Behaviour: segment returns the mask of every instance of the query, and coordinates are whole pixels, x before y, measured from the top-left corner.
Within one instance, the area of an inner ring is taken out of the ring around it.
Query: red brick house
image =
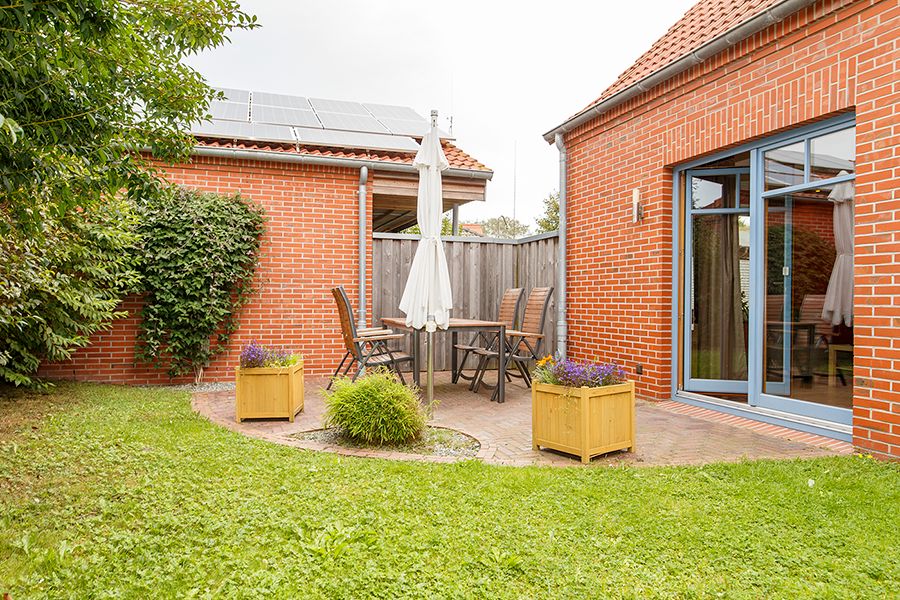
[[[643,398],[675,400],[847,440],[866,452],[900,458],[900,195],[896,182],[900,172],[900,5],[894,0],[701,0],[595,101],[545,135],[561,152],[561,223],[564,228],[565,295],[558,333],[561,351],[575,357],[615,360],[629,368]]]
[[[164,166],[169,181],[205,191],[227,194],[237,193],[264,206],[268,219],[256,283],[259,291],[244,309],[230,348],[205,370],[204,380],[217,381],[232,379],[241,346],[253,341],[303,353],[308,374],[330,374],[342,357],[339,323],[330,289],[343,284],[361,319],[371,314],[371,240],[373,231],[395,232],[414,224],[418,175],[411,162],[429,122],[409,108],[224,89],[227,99],[211,104],[212,120],[194,127],[197,144],[191,163]],[[78,350],[69,362],[42,365],[39,375],[46,377],[132,384],[170,383],[164,370],[136,362],[134,350],[139,321],[140,297],[130,297],[122,306],[130,315],[113,323],[111,329],[94,336],[89,346]],[[486,184],[493,172],[454,145],[449,136],[441,141],[451,167],[444,175],[444,203],[446,211],[467,202],[484,200]]]

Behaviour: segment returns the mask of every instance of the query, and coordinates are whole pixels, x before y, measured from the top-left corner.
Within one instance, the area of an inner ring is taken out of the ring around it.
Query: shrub
[[[296,364],[302,357],[282,349],[275,349],[260,345],[255,342],[250,342],[252,343],[244,347],[240,356],[240,368],[261,368],[286,367]]]
[[[606,364],[568,359],[558,361],[549,356],[539,360],[533,373],[533,378],[536,382],[572,387],[598,387],[618,384],[625,381],[625,370],[613,363]]]
[[[248,301],[253,291],[253,279],[258,260],[265,219],[262,208],[235,195],[226,196],[175,187],[167,194],[150,198],[138,204],[141,219],[138,230],[142,237],[140,270],[146,295],[141,315],[138,355],[142,359],[157,365],[166,365],[171,377],[193,372],[198,383],[201,379],[203,370],[215,356],[227,348],[231,334],[236,330],[241,307]]]
[[[42,222],[40,231],[26,233],[21,230],[15,216],[7,210],[0,194],[0,380],[19,385],[45,385],[34,376],[42,360],[57,361],[69,359],[74,349],[87,345],[91,335],[108,327],[110,321],[124,314],[116,310],[121,298],[139,282],[130,248],[136,243],[134,210],[125,199],[113,196],[103,203],[85,205],[81,210],[60,214],[48,206],[36,208]]]
[[[347,378],[335,379],[334,389],[325,395],[326,409],[324,421],[326,426],[339,428],[343,434],[354,440],[372,444],[397,444],[411,441],[419,437],[425,428],[426,412],[420,404],[417,392],[401,383],[394,374],[386,370],[377,370],[353,383]]]

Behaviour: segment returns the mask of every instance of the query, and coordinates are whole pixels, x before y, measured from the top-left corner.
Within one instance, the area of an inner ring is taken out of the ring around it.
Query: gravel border
[[[423,440],[411,444],[396,446],[369,446],[354,442],[342,436],[336,428],[323,428],[292,434],[286,437],[302,441],[309,441],[330,446],[336,446],[356,450],[393,451],[418,455],[460,458],[475,458],[481,446],[477,439],[459,431],[443,427],[427,426],[425,435]],[[436,439],[430,439],[438,431],[449,433],[450,440]]]

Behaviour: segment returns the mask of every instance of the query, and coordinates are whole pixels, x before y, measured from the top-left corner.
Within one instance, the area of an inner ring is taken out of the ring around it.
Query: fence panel
[[[557,235],[544,235],[518,241],[451,237],[444,240],[444,248],[447,256],[454,301],[452,317],[490,320],[496,318],[504,289],[519,286],[525,288],[525,293],[538,286],[555,286]],[[374,323],[379,324],[382,317],[403,316],[398,307],[418,241],[416,236],[397,234],[376,234],[372,241],[373,271],[373,290],[372,313]],[[435,370],[449,370],[451,365],[450,334],[438,332],[435,337]],[[541,350],[544,354],[555,350],[556,296],[554,292],[544,329],[545,338]],[[402,343],[404,351],[410,351],[408,339]],[[424,353],[424,335],[422,341]]]

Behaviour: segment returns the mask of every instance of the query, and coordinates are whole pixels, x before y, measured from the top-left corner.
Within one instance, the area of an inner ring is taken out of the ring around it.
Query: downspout
[[[559,154],[559,161],[558,240],[557,275],[557,349],[556,353],[559,359],[566,359],[567,335],[566,306],[566,239],[567,217],[566,213],[567,181],[567,152],[562,132],[555,134],[555,141]]]
[[[358,327],[362,328],[366,326],[366,257],[367,217],[366,213],[368,168],[363,165],[360,169],[358,196],[359,207],[358,210],[359,215],[358,236],[358,263],[359,267],[358,280],[359,284],[358,293]]]
[[[455,236],[459,236],[459,207],[456,203],[453,206],[452,212],[451,231],[451,235]]]

